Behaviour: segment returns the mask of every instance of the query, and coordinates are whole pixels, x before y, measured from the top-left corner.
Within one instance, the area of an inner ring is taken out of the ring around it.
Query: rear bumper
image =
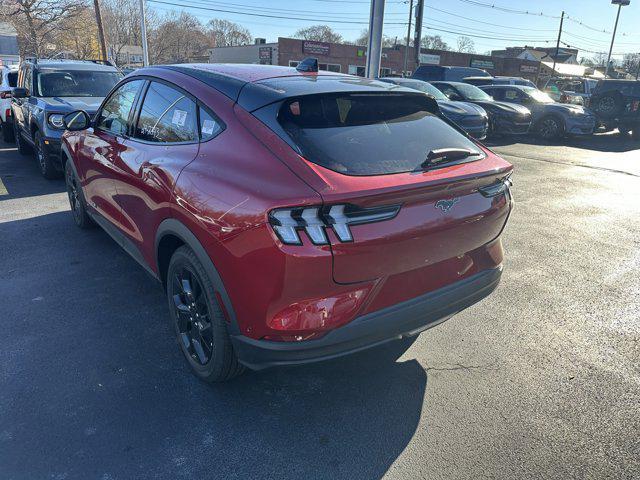
[[[232,341],[240,362],[252,369],[261,369],[273,366],[304,364],[326,360],[369,348],[392,340],[415,335],[442,322],[486,297],[498,286],[503,270],[499,267],[494,269],[486,270],[460,281],[426,294],[381,310],[364,315],[341,327],[331,331],[320,339],[297,342],[277,342],[252,339],[242,335],[232,336]]]

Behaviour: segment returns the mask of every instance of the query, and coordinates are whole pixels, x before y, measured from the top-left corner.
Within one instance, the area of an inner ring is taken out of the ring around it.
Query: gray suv
[[[63,116],[71,111],[84,110],[92,117],[110,90],[124,76],[117,68],[107,62],[62,60],[46,60],[28,59],[21,63],[18,73],[17,85],[12,92],[12,107],[14,134],[19,152],[24,155],[35,152],[42,175],[46,178],[54,178],[60,176],[62,172],[60,139],[64,129]]]

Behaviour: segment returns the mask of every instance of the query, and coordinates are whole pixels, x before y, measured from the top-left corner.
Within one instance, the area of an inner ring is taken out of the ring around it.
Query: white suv
[[[3,140],[7,142],[13,142],[14,138],[13,126],[13,122],[11,114],[11,88],[16,87],[18,74],[18,65],[11,65],[9,66],[0,66],[0,129],[2,133]]]

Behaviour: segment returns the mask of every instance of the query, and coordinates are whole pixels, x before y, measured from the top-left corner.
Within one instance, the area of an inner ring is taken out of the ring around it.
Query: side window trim
[[[130,138],[134,140],[138,140],[135,137],[135,131],[144,99],[150,86],[151,82],[149,79],[145,78],[143,80],[143,84],[135,99],[128,119],[127,134],[127,138]]]

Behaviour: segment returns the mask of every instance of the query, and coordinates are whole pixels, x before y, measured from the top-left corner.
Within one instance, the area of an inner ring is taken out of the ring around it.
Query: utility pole
[[[413,6],[413,0],[410,0],[409,10],[408,25],[406,41],[403,64],[403,78],[407,70],[408,52],[410,42],[412,22]]]
[[[557,40],[556,51],[553,61],[552,76],[555,75],[555,71],[557,59],[559,52],[561,38],[563,27],[563,22],[565,14],[564,10],[562,12],[560,26]]]
[[[605,79],[608,75],[609,71],[611,62],[611,58],[617,30],[620,15],[622,6],[630,5],[630,0],[612,0],[611,3],[618,5],[618,9],[614,28],[611,43],[606,65],[605,74]]]
[[[423,21],[424,0],[417,0],[416,11],[416,19],[414,40],[415,56],[416,65],[419,66],[420,64],[421,40],[422,25]]]
[[[367,54],[365,73],[365,77],[373,79],[379,77],[382,49],[382,39],[384,15],[385,0],[371,0],[371,4],[369,28],[369,34]]]
[[[94,0],[94,5],[96,20],[98,31],[101,52],[102,60],[106,61],[108,60],[106,44],[103,26],[101,15],[100,5],[99,4],[99,0]]]
[[[139,0],[140,7],[141,23],[141,31],[143,54],[143,66],[145,67],[149,65],[149,60],[147,39],[146,22],[145,5],[144,0]]]

